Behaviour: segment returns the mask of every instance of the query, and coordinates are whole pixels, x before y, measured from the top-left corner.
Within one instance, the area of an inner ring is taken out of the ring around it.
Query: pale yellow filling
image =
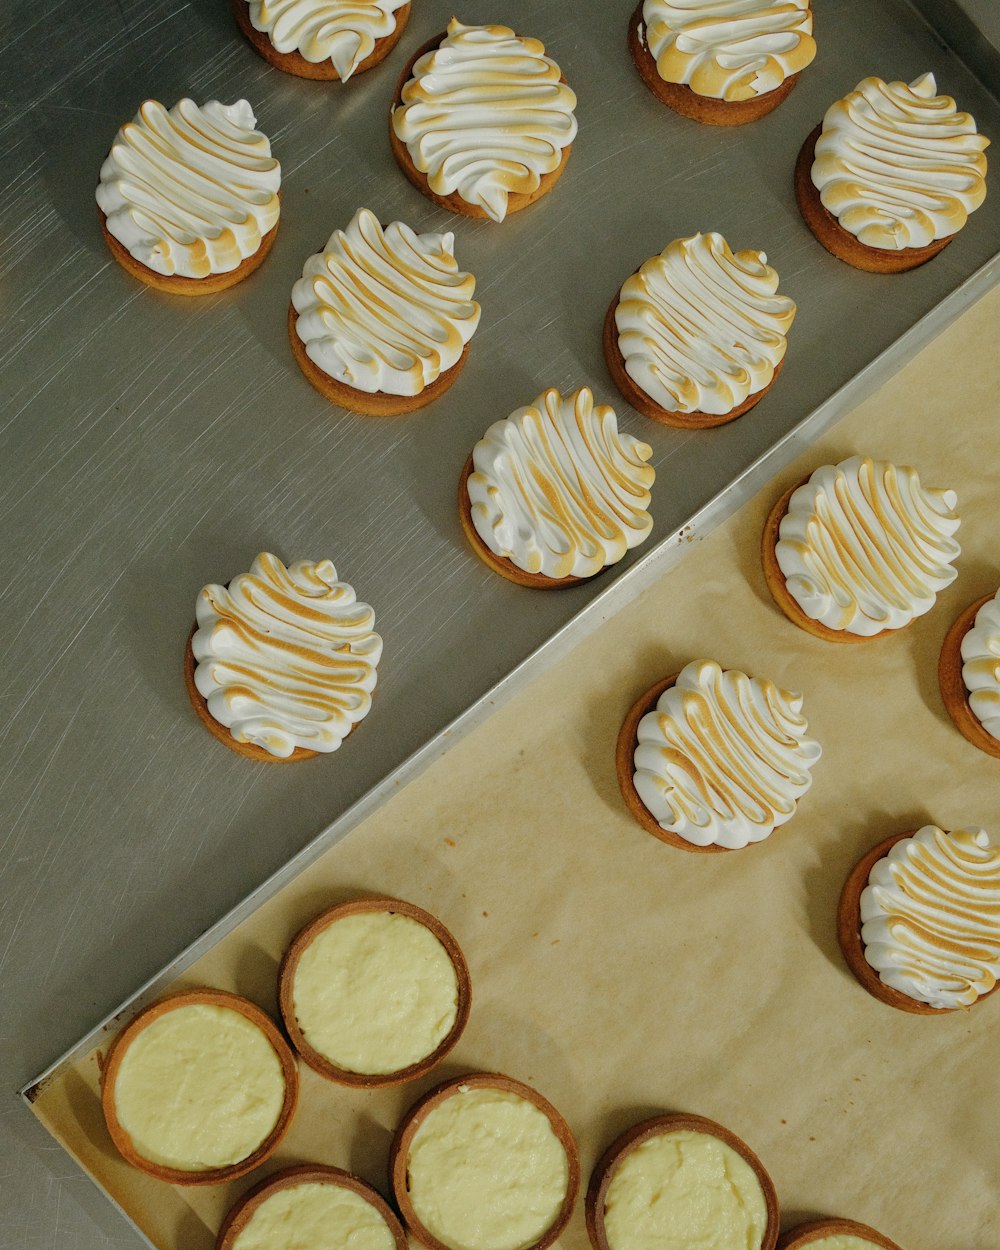
[[[430,1111],[413,1137],[407,1161],[410,1200],[421,1223],[437,1239],[453,1250],[520,1250],[537,1242],[556,1220],[565,1197],[569,1173],[567,1156],[546,1115],[533,1103],[515,1094],[493,1089],[465,1088]]]
[[[736,1151],[711,1134],[683,1130],[652,1137],[625,1156],[613,1176],[605,1197],[605,1228],[610,1250],[760,1250],[767,1223],[767,1208],[761,1185],[753,1169]]]
[[[877,1244],[853,1235],[835,1234],[809,1243],[809,1250],[880,1250]]]
[[[234,1241],[232,1250],[393,1250],[395,1244],[393,1236],[383,1216],[362,1195],[338,1185],[313,1182],[305,1183],[277,1191],[259,1206]]]
[[[113,1088],[116,1116],[139,1154],[153,1163],[186,1171],[202,1171],[234,1164],[250,1155],[275,1128],[284,1100],[285,1084],[279,1057],[263,1031],[236,1010],[202,1003],[173,1008],[140,1031],[123,1056]]]
[[[454,966],[444,946],[426,926],[404,915],[387,912],[366,912],[338,919],[319,934],[304,951],[295,970],[292,992],[294,1014],[305,1039],[314,1049],[342,1069],[363,1074],[383,1074],[401,1070],[431,1054],[450,1031],[457,1016],[458,986]]]

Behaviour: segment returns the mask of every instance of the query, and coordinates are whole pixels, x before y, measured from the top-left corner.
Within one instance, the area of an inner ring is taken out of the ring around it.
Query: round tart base
[[[389,113],[389,136],[393,154],[406,178],[430,200],[449,211],[477,219],[493,220],[482,208],[464,199],[457,191],[441,196],[431,188],[426,174],[417,169],[410,156],[407,146],[397,137],[393,123],[394,110],[402,104],[402,90],[411,77],[414,65],[420,57],[437,48],[447,36],[447,32],[442,32],[419,47],[407,63],[399,78]],[[564,170],[572,149],[571,144],[563,148],[559,164],[551,171],[541,175],[538,187],[531,193],[509,192],[505,220],[541,198],[555,185]],[[560,81],[565,83],[566,79],[560,75]]]
[[[393,898],[355,899],[324,911],[302,928],[288,947],[280,965],[278,977],[280,1011],[292,1044],[304,1061],[322,1076],[343,1085],[368,1089],[397,1085],[423,1076],[445,1057],[458,1041],[467,1023],[471,1008],[472,986],[467,964],[462,951],[452,934],[436,917],[414,904]],[[301,956],[316,937],[333,923],[348,916],[373,912],[388,912],[405,916],[421,924],[437,938],[449,956],[456,975],[458,994],[456,1018],[447,1035],[426,1057],[402,1069],[387,1073],[364,1074],[340,1067],[310,1044],[299,1026],[294,1009],[293,985],[295,973]]]
[[[635,382],[627,372],[624,358],[618,344],[618,332],[615,318],[620,299],[620,290],[610,304],[604,321],[603,340],[604,354],[613,380],[625,399],[641,414],[655,421],[672,427],[690,429],[705,429],[720,426],[738,418],[755,406],[772,388],[783,366],[784,358],[776,365],[771,379],[767,386],[752,394],[725,414],[710,414],[699,411],[681,412],[666,410],[652,400]]]
[[[495,1089],[516,1095],[531,1103],[545,1114],[566,1155],[568,1170],[566,1193],[557,1216],[541,1238],[522,1250],[545,1250],[555,1242],[569,1221],[575,1203],[580,1181],[579,1157],[575,1141],[567,1123],[560,1114],[544,1097],[531,1087],[500,1073],[472,1073],[448,1081],[432,1089],[409,1108],[401,1120],[391,1143],[389,1159],[389,1172],[396,1203],[404,1223],[415,1238],[430,1250],[454,1250],[435,1237],[423,1226],[413,1207],[410,1197],[408,1166],[409,1151],[417,1131],[428,1114],[458,1092],[467,1089]]]
[[[159,274],[134,258],[128,251],[108,230],[105,215],[102,210],[98,209],[102,235],[114,259],[131,275],[150,287],[169,294],[193,297],[212,295],[232,287],[247,277],[259,267],[271,249],[278,227],[278,222],[263,236],[256,252],[242,260],[238,266],[224,273],[210,274],[201,278]]]
[[[933,258],[950,242],[954,235],[947,236],[924,247],[894,250],[871,247],[862,243],[858,238],[842,227],[836,217],[822,203],[819,191],[812,180],[811,173],[817,141],[822,133],[822,123],[810,133],[799,152],[794,171],[794,187],[799,210],[810,230],[827,251],[839,259],[863,271],[877,273],[899,273],[918,267]]]
[[[352,1191],[371,1205],[384,1220],[392,1236],[395,1250],[407,1250],[408,1245],[405,1232],[396,1216],[380,1194],[360,1178],[340,1169],[317,1164],[304,1164],[281,1170],[256,1185],[234,1203],[227,1214],[217,1237],[215,1250],[232,1250],[238,1238],[262,1204],[278,1192],[306,1184],[324,1184]]]
[[[185,686],[192,705],[199,718],[212,735],[234,752],[258,762],[275,763],[288,763],[315,757],[319,752],[296,747],[288,757],[278,756],[253,743],[236,741],[228,728],[216,720],[209,711],[208,704],[195,684],[195,672],[197,665],[192,648],[192,639],[198,628],[197,623],[189,634],[184,653],[184,674]]]
[[[294,357],[305,377],[319,393],[337,406],[361,415],[381,417],[401,416],[423,408],[442,396],[453,384],[463,369],[472,343],[466,343],[459,360],[415,396],[401,396],[380,392],[368,393],[334,379],[313,362],[296,330],[298,313],[290,303],[288,317],[289,339]]]
[[[738,126],[754,121],[775,109],[790,93],[798,81],[799,73],[791,75],[777,88],[762,95],[741,101],[730,101],[698,94],[687,85],[667,82],[661,78],[657,70],[656,61],[639,32],[642,22],[643,0],[640,0],[630,19],[628,31],[628,48],[635,66],[643,81],[656,98],[680,114],[704,124],[720,126]]]
[[[866,643],[900,633],[898,629],[887,629],[868,636],[851,633],[845,630],[834,630],[807,616],[787,589],[785,577],[777,561],[776,552],[780,523],[787,511],[790,499],[795,490],[810,480],[806,477],[793,485],[778,499],[767,518],[762,535],[761,554],[764,575],[769,590],[775,602],[790,621],[804,631],[824,640],[837,643]]]
[[[612,1143],[596,1165],[590,1179],[585,1204],[586,1227],[594,1250],[611,1250],[606,1234],[604,1220],[606,1195],[618,1166],[631,1151],[650,1139],[678,1131],[690,1131],[715,1137],[740,1155],[753,1171],[762,1189],[768,1218],[760,1250],[774,1250],[779,1232],[780,1216],[776,1192],[771,1178],[754,1152],[738,1137],[723,1126],[703,1117],[684,1114],[669,1114],[651,1118],[635,1125]]]
[[[282,53],[277,50],[266,33],[259,31],[251,24],[247,0],[231,0],[231,8],[236,23],[243,34],[262,58],[279,70],[306,79],[328,81],[341,81],[340,75],[329,58],[319,62],[310,62],[297,51]],[[406,26],[411,5],[407,3],[395,12],[396,26],[394,32],[375,41],[374,49],[356,68],[351,76],[352,79],[379,64],[392,50],[398,42]]]
[[[980,609],[995,597],[987,594],[969,606],[957,619],[946,634],[940,655],[938,668],[939,684],[944,705],[956,727],[967,740],[991,757],[1000,758],[1000,741],[987,731],[972,710],[969,700],[969,693],[963,681],[961,647],[965,635],[973,628],[976,616]]]
[[[463,468],[458,487],[458,502],[461,525],[467,539],[475,552],[486,565],[505,578],[522,586],[540,589],[560,589],[578,585],[600,575],[603,569],[588,577],[570,576],[563,578],[553,578],[541,573],[532,573],[521,569],[509,559],[498,555],[489,549],[476,530],[472,519],[471,502],[468,490],[468,480],[475,468],[471,453]]]
[[[181,991],[159,1001],[141,1011],[113,1041],[101,1073],[101,1102],[107,1128],[118,1151],[129,1163],[145,1173],[175,1185],[194,1186],[217,1184],[237,1178],[256,1168],[274,1151],[287,1131],[296,1108],[298,1095],[298,1068],[292,1052],[270,1017],[252,1002],[232,993],[207,988]],[[150,1161],[138,1153],[133,1146],[131,1137],[119,1122],[115,1106],[114,1087],[121,1064],[128,1047],[143,1029],[172,1010],[194,1004],[202,1004],[234,1010],[258,1027],[270,1043],[279,1059],[285,1086],[284,1101],[275,1126],[252,1154],[232,1165],[194,1172],[173,1168]]]
[[[861,932],[860,903],[861,894],[868,884],[870,872],[877,861],[885,857],[896,843],[913,835],[913,830],[889,837],[877,845],[858,861],[846,880],[839,900],[837,916],[837,939],[848,967],[865,990],[881,1002],[912,1014],[931,1015],[950,1014],[959,1008],[937,1008],[917,1000],[882,982],[877,972],[866,960]]]
[[[778,1242],[777,1250],[804,1250],[809,1245],[825,1238],[836,1236],[852,1236],[869,1242],[885,1250],[901,1250],[898,1245],[873,1228],[855,1221],[836,1217],[832,1217],[803,1223],[790,1229],[782,1235]]]
[[[637,745],[637,732],[639,723],[646,714],[654,710],[661,695],[674,685],[679,674],[676,673],[659,681],[638,698],[629,711],[620,729],[616,745],[616,772],[620,791],[630,814],[645,831],[672,847],[694,853],[720,853],[744,848],[728,848],[715,844],[697,845],[675,833],[662,828],[642,801],[634,785],[634,755]]]

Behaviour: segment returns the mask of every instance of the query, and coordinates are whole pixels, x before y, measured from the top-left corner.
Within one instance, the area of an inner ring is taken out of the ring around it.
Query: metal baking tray
[[[14,852],[1,880],[7,898],[22,900],[14,935],[18,1051],[36,1064],[65,1049],[38,1077],[16,1079],[28,1104],[46,1078],[99,1043],[115,1016],[135,1010],[496,706],[665,572],[823,430],[860,401],[1000,278],[1000,194],[993,192],[954,243],[929,265],[900,277],[861,274],[826,254],[799,218],[791,188],[797,148],[830,103],[870,73],[910,80],[929,69],[992,138],[1000,137],[1000,71],[995,22],[976,0],[815,0],[819,56],[778,111],[747,127],[724,131],[681,119],[651,97],[630,64],[624,33],[632,2],[466,4],[462,21],[501,21],[542,39],[578,95],[579,134],[563,179],[548,197],[500,226],[449,216],[417,193],[394,165],[385,130],[395,76],[410,51],[446,25],[452,4],[420,0],[400,47],[383,66],[344,87],[302,82],[268,68],[237,33],[222,0],[99,0],[82,8],[48,0],[2,52],[7,190],[0,207],[4,317],[0,333],[6,415],[1,464],[6,531],[8,745],[18,764],[0,784]],[[249,763],[210,740],[189,710],[180,658],[199,587],[243,571],[260,548],[291,558],[327,556],[373,607],[386,645],[372,714],[336,755],[282,768]],[[456,479],[485,426],[551,385],[568,390],[585,383],[654,449],[653,538],[612,570],[580,587],[547,594],[518,588],[491,573],[464,544],[455,507]],[[116,129],[148,95],[170,103],[182,96],[249,99],[283,166],[283,214],[274,250],[258,274],[224,295],[190,302],[159,295],[135,283],[109,258],[98,230],[92,187]],[[483,319],[462,377],[443,399],[411,417],[379,421],[338,411],[316,394],[294,366],[284,329],[289,292],[305,258],[362,205],[421,230],[454,230],[459,264],[476,274]],[[647,423],[616,394],[603,361],[600,330],[607,304],[624,278],[674,236],[719,229],[734,247],[763,248],[799,307],[780,383],[751,414],[714,431],[687,433]],[[46,18],[57,22],[61,38],[38,37]]]

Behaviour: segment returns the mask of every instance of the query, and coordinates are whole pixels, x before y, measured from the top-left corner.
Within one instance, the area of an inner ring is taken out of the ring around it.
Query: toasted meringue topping
[[[650,258],[623,285],[615,315],[619,347],[628,375],[657,405],[670,412],[725,414],[768,385],[787,348],[786,335],[797,311],[793,300],[777,294],[778,276],[763,252],[744,250],[734,254],[721,234],[712,232],[672,241],[660,255]]]
[[[576,134],[575,94],[561,79],[559,66],[544,54],[544,46],[536,39],[519,37],[505,26],[466,26],[452,18],[443,43],[417,60],[391,120],[397,137],[406,146],[414,166],[427,176],[430,189],[443,197],[457,192],[463,200],[482,209],[493,221],[504,220],[510,193],[530,194],[538,189],[542,175],[555,171]]]
[[[195,682],[213,717],[229,729],[235,741],[253,743],[279,757],[288,757],[296,747],[318,752],[334,752],[353,727],[369,712],[383,640],[373,631],[374,613],[368,605],[357,601],[353,587],[338,581],[333,562],[300,560],[286,568],[277,557],[264,552],[256,557],[249,573],[239,575],[226,587],[208,584],[199,594],[196,609],[198,627],[190,643],[197,663]]]
[[[659,77],[667,82],[687,85],[698,95],[732,101],[752,99],[770,92],[811,63],[816,53],[809,0],[645,0],[642,13],[646,44],[656,61]]]
[[[781,523],[775,553],[788,591],[808,617],[832,629],[869,637],[888,629],[899,629],[931,609],[938,592],[955,580],[956,571],[952,566],[961,549],[953,536],[961,523],[954,510],[957,499],[954,491],[922,487],[915,469],[855,456],[835,466],[821,466],[793,493]]]
[[[616,413],[608,406],[594,405],[591,391],[586,386],[564,398],[557,389],[546,390],[531,403],[492,425],[473,449],[474,472],[467,479],[474,528],[490,550],[524,570],[554,578],[589,576],[620,560],[628,550],[642,542],[652,529],[652,519],[647,511],[655,470],[645,463],[653,455],[650,446],[618,431]]]
[[[971,710],[986,732],[996,739],[1000,739],[1000,589],[997,594],[979,609],[972,628],[967,632],[961,643],[962,669],[963,682],[968,692]]]
[[[956,233],[985,198],[986,148],[990,141],[978,133],[972,116],[957,111],[954,99],[937,95],[934,74],[928,73],[909,84],[867,77],[850,93],[827,110],[810,175],[824,205],[863,245],[888,250],[919,248]]]
[[[724,670],[714,661],[702,660],[689,663],[660,697],[655,709],[639,721],[634,759],[634,786],[641,800],[662,828],[698,846],[719,845],[733,850],[764,839],[793,815],[798,801],[811,787],[810,770],[821,755],[820,744],[806,736],[807,722],[802,712],[802,697],[736,670]]]
[[[185,97],[168,111],[154,99],[144,102],[134,120],[121,128],[101,169],[96,197],[111,235],[139,262],[159,274],[198,278],[231,271],[259,249],[263,236],[276,225],[279,214],[280,165],[271,155],[269,139],[255,129],[256,119],[246,99],[227,106],[213,100],[201,107]]]
[[[257,30],[266,34],[277,51],[285,54],[296,52],[311,64],[330,60],[341,81],[347,81],[359,66],[374,51],[376,40],[392,35],[396,28],[395,12],[409,0],[247,0],[251,25]]]
[[[929,824],[910,837],[898,842],[874,865],[859,901],[865,957],[883,983],[935,1008],[967,1007],[992,989],[1000,976],[1000,849],[983,829],[966,828],[949,833]]]
[[[452,233],[419,235],[402,222],[393,222],[384,231],[375,215],[365,208],[359,209],[345,231],[334,231],[324,251],[310,257],[292,291],[292,302],[298,314],[296,332],[311,360],[330,377],[363,392],[415,396],[457,362],[479,323],[480,307],[473,299],[475,277],[458,269],[454,256],[454,237]]]

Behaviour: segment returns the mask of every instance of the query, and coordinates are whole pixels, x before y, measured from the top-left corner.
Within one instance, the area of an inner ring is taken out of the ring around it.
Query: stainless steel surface
[[[420,196],[395,169],[385,136],[387,101],[406,52],[444,26],[452,5],[423,0],[390,63],[343,89],[297,81],[266,67],[235,32],[224,2],[101,1],[49,3],[24,12],[0,55],[5,193],[0,206],[5,603],[2,809],[7,815],[1,876],[6,1087],[19,1087],[191,943],[202,949],[199,933],[270,877],[266,890],[286,878],[285,864],[323,828],[326,845],[458,732],[670,565],[691,535],[717,522],[836,416],[855,403],[997,277],[1000,196],[993,195],[934,264],[897,279],[861,275],[827,256],[800,221],[790,192],[793,156],[828,104],[868,72],[911,78],[929,67],[992,136],[1000,136],[998,102],[903,0],[831,0],[816,6],[820,56],[778,112],[746,129],[716,132],[675,117],[652,99],[631,68],[622,35],[630,3],[468,5],[463,20],[501,20],[544,39],[579,95],[580,134],[563,180],[546,200],[500,227],[449,217]],[[193,719],[180,678],[181,652],[199,586],[233,576],[263,547],[290,557],[326,555],[375,607],[386,646],[374,711],[337,756],[292,766],[254,765],[225,751]],[[454,509],[455,480],[471,445],[489,422],[548,386],[587,383],[655,448],[654,539],[611,574],[574,591],[536,595],[495,578],[464,546]],[[454,229],[460,263],[477,274],[484,319],[463,377],[432,409],[398,421],[367,421],[330,408],[297,373],[284,333],[288,291],[304,259],[362,203],[424,229]],[[117,126],[150,94],[170,103],[181,95],[250,99],[284,166],[283,218],[274,251],[258,274],[229,293],[202,301],[175,301],[139,287],[110,260],[97,229],[92,185]],[[622,278],[672,236],[719,228],[734,245],[764,248],[800,307],[780,384],[753,413],[726,428],[693,435],[652,427],[617,398],[600,355],[600,322]],[[5,1217],[0,1246],[134,1247],[140,1241],[12,1097],[6,1101],[0,1170]]]

